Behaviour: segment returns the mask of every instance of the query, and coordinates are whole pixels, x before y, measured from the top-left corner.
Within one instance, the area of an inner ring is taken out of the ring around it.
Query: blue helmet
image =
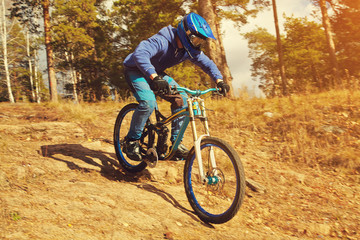
[[[199,15],[195,13],[192,13],[185,15],[181,21],[178,25],[177,31],[181,42],[185,49],[187,51],[191,58],[200,53],[200,48],[203,43],[205,43],[208,38],[211,38],[216,40],[210,27],[206,20]]]

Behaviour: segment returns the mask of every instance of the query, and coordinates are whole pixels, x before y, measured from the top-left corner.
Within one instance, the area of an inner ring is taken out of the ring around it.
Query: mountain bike
[[[201,96],[210,92],[219,94],[217,88],[210,88],[204,91],[187,89],[182,87],[172,88],[173,93],[185,92],[188,96],[187,102],[188,107],[166,118],[156,107],[155,112],[155,122],[153,123],[150,118],[147,121],[140,139],[140,148],[142,157],[142,161],[134,161],[128,158],[122,149],[129,129],[133,113],[138,104],[132,103],[127,105],[122,108],[117,117],[114,129],[114,142],[117,159],[121,165],[126,171],[134,173],[142,171],[147,167],[155,167],[159,160],[165,160],[172,159],[189,124],[191,125],[193,136],[193,146],[190,151],[184,165],[184,184],[186,195],[191,206],[200,219],[206,222],[218,224],[226,222],[233,218],[238,211],[243,201],[245,193],[245,178],[243,166],[237,153],[228,143],[221,139],[210,136],[208,120],[204,100]],[[167,125],[181,116],[185,116],[184,120],[177,138],[170,148],[167,146],[168,130]],[[198,136],[196,125],[198,121],[202,122],[206,134]]]

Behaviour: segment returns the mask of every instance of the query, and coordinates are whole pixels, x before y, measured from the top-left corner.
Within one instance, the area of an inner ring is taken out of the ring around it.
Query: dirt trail
[[[345,175],[332,169],[311,168],[300,164],[292,164],[272,161],[270,153],[271,145],[255,142],[246,149],[237,149],[242,158],[247,177],[266,187],[266,193],[257,193],[248,189],[245,200],[238,214],[230,222],[220,225],[211,225],[201,222],[193,212],[186,198],[182,181],[183,162],[160,162],[156,168],[137,175],[126,174],[119,168],[111,141],[111,125],[116,115],[116,111],[102,123],[110,129],[100,140],[89,139],[86,129],[74,123],[57,121],[53,117],[37,118],[43,109],[33,109],[29,119],[28,109],[24,109],[19,105],[0,105],[0,239],[7,239],[318,239],[360,239],[359,224],[360,220],[359,197],[360,188],[358,175]]]

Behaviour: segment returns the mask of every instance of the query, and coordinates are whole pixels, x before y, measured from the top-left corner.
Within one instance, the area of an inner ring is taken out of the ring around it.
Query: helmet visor
[[[193,34],[190,34],[189,39],[191,43],[194,47],[199,48],[205,44],[206,42],[206,40],[197,36]]]

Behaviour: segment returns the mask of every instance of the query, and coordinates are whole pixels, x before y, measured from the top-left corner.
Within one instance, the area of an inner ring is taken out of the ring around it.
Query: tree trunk
[[[49,10],[50,4],[50,0],[43,0],[43,6],[44,22],[45,42],[47,58],[48,72],[49,87],[50,93],[50,97],[52,102],[56,102],[58,101],[57,96],[57,85],[55,72],[53,56],[53,49],[51,43],[50,22],[50,15]]]
[[[219,38],[218,38],[220,49],[221,62],[221,66],[220,66],[222,73],[223,71],[224,78],[227,78],[227,81],[233,90],[232,85],[232,78],[230,70],[227,62],[225,50],[221,35],[221,31],[219,22],[217,20],[216,25],[216,31],[218,32]]]
[[[217,40],[210,41],[206,44],[205,49],[210,59],[212,59],[222,73],[225,82],[228,83],[232,91],[232,78],[231,73],[226,60],[225,53],[221,37],[220,26],[217,19],[216,7],[212,0],[199,0],[199,7],[198,11],[201,16],[208,22],[213,32],[215,37]],[[228,95],[233,96],[233,91]]]
[[[77,73],[73,65],[74,60],[74,56],[72,51],[71,53],[71,60],[70,65],[71,63],[70,69],[73,80],[73,88],[74,100],[77,104],[78,102],[77,85]]]
[[[285,71],[285,69],[283,57],[283,50],[281,41],[281,37],[279,27],[277,12],[276,0],[272,0],[272,2],[274,18],[276,32],[277,44],[277,48],[279,59],[279,67],[281,79],[282,91],[282,93],[285,97],[288,93],[287,88],[287,81]]]
[[[36,99],[37,103],[40,103],[41,101],[40,91],[40,87],[38,75],[38,69],[37,65],[38,67],[37,58],[37,52],[38,51],[34,50],[34,71],[35,83],[36,95]]]
[[[71,80],[73,88],[73,92],[74,102],[77,103],[78,103],[78,97],[76,88],[77,82],[77,74],[75,69],[73,65],[74,57],[73,52],[70,53],[66,52],[65,51],[66,61],[69,63],[70,71]]]
[[[31,99],[34,103],[35,101],[35,96],[33,80],[32,62],[31,60],[30,49],[29,31],[27,31],[26,34],[26,41],[27,55],[29,67],[29,76],[31,92]]]
[[[321,8],[323,27],[324,27],[327,41],[330,58],[331,65],[333,76],[333,80],[331,84],[333,86],[341,84],[339,76],[338,65],[335,52],[335,44],[333,39],[333,35],[332,31],[329,17],[327,11],[326,4],[326,0],[319,0],[320,10]]]
[[[81,88],[82,76],[80,72],[77,72],[77,75],[78,83],[80,83],[80,90],[78,95],[78,99],[79,103],[80,101],[84,101],[84,97],[83,90],[81,90]]]
[[[6,13],[5,2],[6,1],[2,0],[1,13],[1,33],[2,37],[3,53],[3,60],[4,64],[6,81],[8,90],[9,97],[9,101],[12,103],[14,103],[15,102],[14,97],[12,91],[10,77],[8,64],[7,51],[7,37],[6,20],[5,15]]]

